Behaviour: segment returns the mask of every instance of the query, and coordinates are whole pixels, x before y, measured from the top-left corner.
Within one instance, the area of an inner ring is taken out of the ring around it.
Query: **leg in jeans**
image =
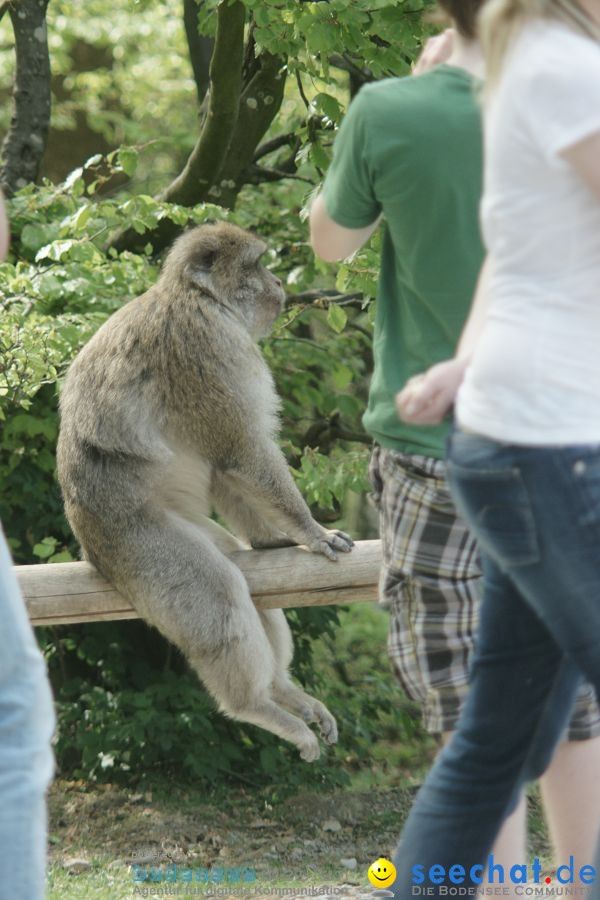
[[[46,840],[46,817],[45,794],[53,769],[53,759],[50,742],[54,726],[53,706],[44,663],[34,638],[12,569],[12,564],[3,536],[0,530],[0,618],[4,644],[0,662],[0,842],[3,856],[3,876],[0,882],[0,900],[19,897],[29,900],[40,900],[44,895]]]
[[[502,446],[463,434],[451,450],[451,475],[459,508],[475,532],[488,558],[480,637],[480,657],[474,673],[473,687],[456,735],[426,783],[408,823],[398,855],[397,896],[410,895],[411,866],[423,860],[448,866],[482,861],[521,781],[542,770],[560,734],[580,668],[598,689],[600,629],[600,571],[597,548],[600,543],[600,456],[597,451],[587,455]]]
[[[448,872],[453,865],[461,865],[466,873],[464,884],[470,886],[469,870],[485,860],[503,820],[512,810],[524,781],[540,774],[549,762],[551,749],[567,724],[580,678],[577,668],[565,660],[557,644],[508,579],[488,560],[484,559],[485,587],[471,687],[453,738],[437,760],[411,811],[394,862],[397,868],[395,897],[409,898],[414,881],[413,865],[422,865],[423,886],[432,886],[427,875],[432,864],[445,867],[445,886],[449,885]],[[531,744],[539,729],[539,752],[531,754]],[[475,884],[488,871],[475,870]],[[551,706],[553,715],[545,713]]]

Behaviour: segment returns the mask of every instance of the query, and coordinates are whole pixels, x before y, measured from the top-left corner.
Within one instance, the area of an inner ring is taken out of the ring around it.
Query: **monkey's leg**
[[[336,720],[324,704],[301,689],[291,681],[288,671],[293,655],[293,642],[291,632],[283,611],[278,609],[260,611],[259,615],[273,650],[275,661],[275,668],[272,685],[273,698],[279,703],[303,718],[306,723],[317,723],[321,734],[326,743],[332,744],[337,742],[338,734]]]
[[[219,551],[202,529],[172,514],[159,513],[154,515],[138,514],[134,530],[121,531],[120,540],[111,546],[109,572],[98,558],[96,564],[131,601],[140,613],[181,649],[222,711],[233,718],[259,726],[294,744],[303,759],[310,761],[319,757],[319,742],[303,720],[278,705],[271,693],[276,664],[273,650],[240,570]]]
[[[261,513],[259,505],[252,503],[252,498],[243,492],[239,483],[235,485],[225,472],[214,470],[211,483],[211,500],[217,512],[223,517],[234,533],[247,542],[255,549],[262,549],[278,547],[293,546],[294,542],[282,531],[268,522]]]

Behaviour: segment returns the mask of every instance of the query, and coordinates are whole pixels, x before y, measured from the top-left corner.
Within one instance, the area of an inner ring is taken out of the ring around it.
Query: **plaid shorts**
[[[456,511],[445,481],[445,464],[439,460],[392,451],[376,445],[372,455],[369,473],[373,491],[372,498],[379,511],[383,558],[379,590],[380,602],[390,610],[389,653],[395,673],[407,695],[421,705],[425,727],[433,734],[453,731],[468,687],[470,662],[478,621],[481,581],[476,544]],[[581,687],[569,729],[568,740],[584,740],[600,734],[600,712],[593,687],[586,684]]]

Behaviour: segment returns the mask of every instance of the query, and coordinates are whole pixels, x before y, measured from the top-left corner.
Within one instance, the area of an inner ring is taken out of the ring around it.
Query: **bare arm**
[[[336,223],[327,213],[322,195],[320,193],[312,203],[310,214],[310,235],[311,245],[316,255],[328,262],[340,261],[350,256],[355,252],[366,242],[376,229],[380,221],[380,216],[366,227],[355,229],[346,228]]]
[[[575,170],[600,202],[600,132],[597,132],[565,150],[561,155]]]
[[[481,333],[485,317],[491,266],[491,258],[487,256],[480,273],[472,307],[460,338],[455,357],[431,367],[426,373],[411,378],[396,397],[396,406],[398,413],[403,420],[412,424],[437,424],[442,420],[454,402],[457,393]]]

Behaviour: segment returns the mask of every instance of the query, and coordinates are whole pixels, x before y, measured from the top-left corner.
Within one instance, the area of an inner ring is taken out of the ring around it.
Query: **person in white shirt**
[[[481,214],[488,256],[482,272],[473,308],[455,357],[410,380],[397,398],[398,410],[404,419],[417,424],[437,423],[455,400],[456,427],[448,447],[448,478],[458,508],[479,540],[484,570],[484,597],[470,692],[453,738],[434,766],[409,816],[396,857],[395,896],[406,900],[417,886],[429,896],[445,896],[456,884],[471,893],[491,874],[490,847],[524,783],[546,769],[564,729],[578,684],[585,675],[600,695],[600,109],[600,0],[490,0],[482,14],[481,35],[486,57],[484,193]],[[526,860],[515,860],[515,870],[498,872],[490,884],[511,885],[523,880],[551,887],[590,884],[590,897],[600,898],[600,852],[582,868],[566,858],[552,875],[520,870]]]

